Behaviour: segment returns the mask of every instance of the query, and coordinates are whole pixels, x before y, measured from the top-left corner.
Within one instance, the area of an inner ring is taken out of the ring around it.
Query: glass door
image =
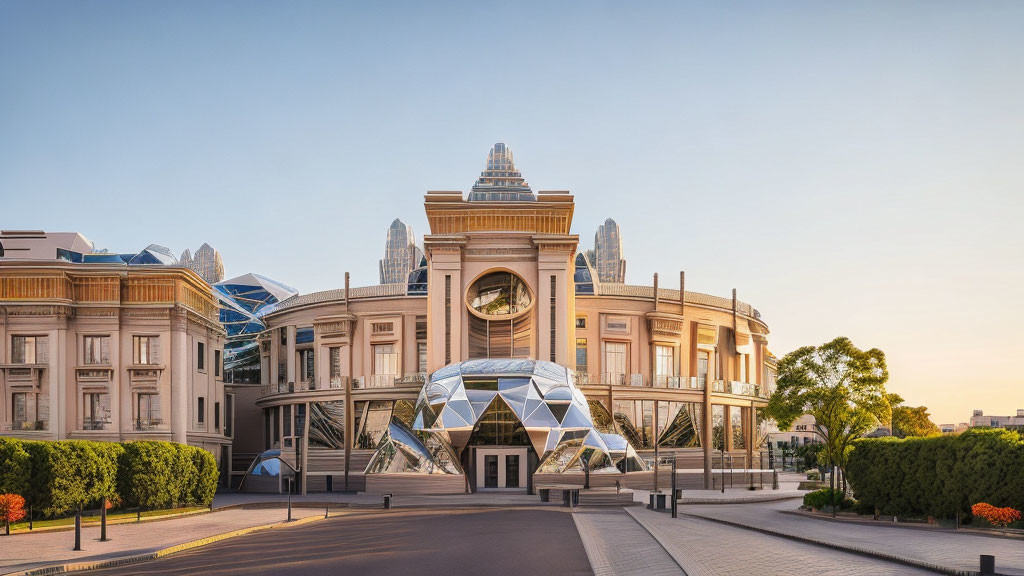
[[[519,488],[520,485],[519,480],[519,455],[510,455],[505,455],[505,468],[506,488]]]
[[[485,455],[485,488],[498,488],[498,455]]]

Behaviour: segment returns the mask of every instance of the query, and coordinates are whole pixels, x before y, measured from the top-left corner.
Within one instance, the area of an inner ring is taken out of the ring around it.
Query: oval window
[[[467,295],[467,306],[479,315],[484,317],[507,316],[516,315],[527,310],[530,306],[531,300],[530,294],[525,282],[519,277],[509,272],[494,272],[485,275],[478,279],[469,289]]]

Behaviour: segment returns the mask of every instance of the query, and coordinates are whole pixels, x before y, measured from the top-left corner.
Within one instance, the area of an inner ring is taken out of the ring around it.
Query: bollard
[[[29,531],[33,530],[33,511],[31,503],[29,506]]]
[[[137,523],[141,522],[141,508],[138,508],[137,511]]]
[[[76,511],[75,522],[75,544],[73,550],[76,551],[81,551],[81,510],[80,508]]]
[[[104,497],[101,504],[101,536],[100,541],[104,542],[108,541],[107,536],[107,499]]]
[[[393,493],[388,493],[383,495],[383,505],[384,509],[392,509],[392,501]]]
[[[990,575],[995,574],[995,559],[994,555],[980,555],[980,573],[983,575]]]
[[[287,515],[287,522],[292,522],[292,500],[291,496],[292,488],[292,480],[293,479],[289,478],[288,487]]]
[[[329,516],[329,505],[325,505],[325,514],[324,518],[327,519]]]

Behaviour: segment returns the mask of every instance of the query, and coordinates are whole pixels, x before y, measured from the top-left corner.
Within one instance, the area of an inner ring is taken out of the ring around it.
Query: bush
[[[25,450],[21,442],[13,438],[0,437],[0,493],[18,494],[23,496],[27,494],[30,484],[30,456]]]
[[[1018,510],[1008,507],[999,508],[986,503],[979,503],[972,506],[971,511],[974,516],[982,518],[990,524],[997,527],[1005,527],[1013,523],[1021,520],[1021,514]]]
[[[804,495],[803,505],[818,510],[823,510],[833,505],[833,501],[841,509],[849,509],[854,507],[854,501],[845,497],[841,490],[834,490],[830,488],[824,488]]]
[[[104,497],[110,498],[117,494],[118,458],[123,450],[121,444],[75,440],[52,442],[25,442],[24,447],[31,457],[31,484],[28,494],[29,499],[41,514],[52,517],[66,513],[81,506],[86,508],[98,506]]]
[[[126,444],[121,463],[118,484],[126,506],[152,509],[190,505],[210,505],[215,493],[219,473],[214,456],[203,449],[185,445],[146,441]]]
[[[1024,476],[1018,472],[1024,469],[1024,441],[1017,433],[1004,430],[969,430],[959,435],[899,440],[890,438],[857,440],[846,468],[847,477],[857,500],[885,515],[949,518],[957,514],[969,514],[971,503],[987,502],[999,507],[1024,508]]]
[[[25,441],[0,437],[0,493],[20,494],[31,504],[36,512],[46,517],[60,516],[78,508],[99,508],[104,498],[114,505],[155,509],[183,505],[210,505],[215,494],[219,473],[214,456],[201,448],[166,442],[131,442],[126,444],[74,440],[62,441]]]

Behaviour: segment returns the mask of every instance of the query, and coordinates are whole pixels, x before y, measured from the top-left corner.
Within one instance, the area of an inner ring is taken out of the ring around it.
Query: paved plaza
[[[368,512],[340,516],[296,528],[241,537],[143,564],[90,572],[99,575],[184,575],[201,573],[216,576],[275,574],[313,575],[326,574],[355,574],[366,576],[401,574],[490,575],[556,574],[570,576],[591,574],[590,564],[569,512],[556,508],[503,510],[483,509],[437,511],[417,510]],[[359,522],[359,531],[345,530],[350,522]]]
[[[469,574],[594,574],[600,576],[641,573],[653,576],[686,575],[902,575],[929,574],[928,566],[976,572],[979,554],[994,554],[1000,574],[1024,576],[1024,541],[919,527],[853,524],[792,514],[800,500],[757,501],[765,496],[738,491],[718,497],[724,504],[681,504],[679,519],[640,506],[564,508],[539,504],[537,498],[514,494],[400,497],[394,510],[369,509],[380,500],[363,495],[331,495],[331,518],[323,520],[323,494],[299,498],[293,516],[311,521],[235,537],[147,562],[96,571],[100,574],[215,574],[326,573],[390,574],[399,566],[415,566],[420,573]],[[107,559],[144,553],[238,529],[280,523],[286,515],[273,496],[218,498],[227,508],[210,514],[109,527],[111,542],[98,542],[99,528],[86,528],[82,552],[71,552],[73,534],[69,531],[17,535],[1,540],[0,574],[61,562]],[[712,500],[696,493],[693,500]],[[841,544],[844,550],[821,546]]]

